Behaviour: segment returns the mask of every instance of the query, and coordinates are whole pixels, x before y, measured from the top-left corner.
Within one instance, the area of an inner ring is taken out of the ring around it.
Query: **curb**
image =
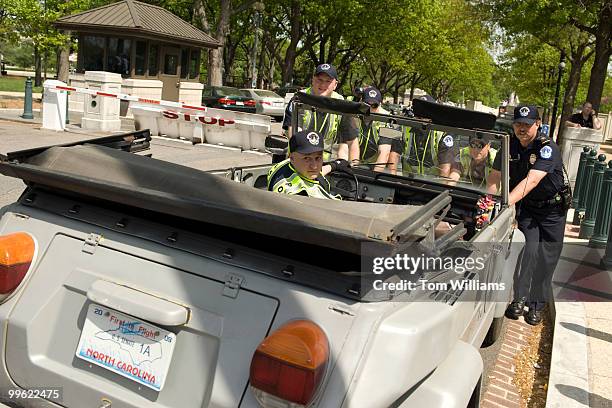
[[[579,408],[588,407],[590,391],[589,384],[588,353],[588,346],[586,332],[587,325],[584,304],[580,302],[554,302],[554,312],[555,318],[553,344],[547,398],[547,407],[556,408]]]
[[[0,120],[22,123],[38,125],[42,125],[42,119],[40,116],[40,109],[33,109],[34,119],[26,119],[20,118],[19,114],[23,112],[23,109],[0,109]],[[3,111],[14,111],[17,115],[7,115],[3,114]]]

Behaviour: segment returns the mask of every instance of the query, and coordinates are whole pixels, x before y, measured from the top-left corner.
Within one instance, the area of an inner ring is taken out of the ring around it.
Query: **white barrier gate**
[[[134,102],[129,104],[134,116],[136,130],[149,128],[152,135],[158,135],[189,140],[195,143],[208,143],[240,148],[264,150],[266,137],[270,134],[271,126],[271,120],[269,116],[185,104],[180,102],[150,99],[124,94],[103,92],[85,88],[68,87],[63,84],[45,83],[45,91],[65,94],[65,91],[112,98]],[[49,109],[49,115],[53,115],[57,110]],[[43,110],[43,128],[45,121]]]

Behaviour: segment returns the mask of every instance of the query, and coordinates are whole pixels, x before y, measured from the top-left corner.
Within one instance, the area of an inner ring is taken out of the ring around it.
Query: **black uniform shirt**
[[[578,112],[578,113],[572,115],[569,120],[570,122],[580,124],[582,128],[583,127],[589,128],[593,128],[593,116],[591,115],[585,120],[582,114],[582,112]]]
[[[523,147],[520,143],[519,139],[512,135],[510,141],[510,191],[512,191],[522,180],[526,178],[529,170],[533,169],[546,172],[547,174],[525,198],[535,201],[540,201],[552,199],[556,193],[563,189],[564,183],[561,153],[559,147],[551,140],[547,136],[540,134],[527,147]],[[501,163],[502,153],[496,155],[493,165],[494,169],[501,171]]]

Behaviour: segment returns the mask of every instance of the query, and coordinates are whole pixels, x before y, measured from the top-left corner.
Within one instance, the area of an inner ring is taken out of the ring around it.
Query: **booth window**
[[[189,78],[192,79],[197,78],[199,74],[200,52],[199,50],[192,50],[191,52],[191,56],[189,70]]]
[[[148,75],[149,77],[153,76],[157,76],[158,72],[158,45],[150,45],[149,49],[148,62],[148,67],[149,65],[148,72],[149,70]]]
[[[107,71],[120,74],[125,77],[130,76],[131,40],[118,38],[109,38],[107,60]]]
[[[189,49],[187,48],[182,48],[181,53],[181,75],[180,77],[185,79],[188,78],[189,62]]]
[[[147,43],[144,41],[136,41],[135,58],[135,75],[144,76],[146,72],[146,57]]]
[[[83,36],[82,41],[79,45],[83,55],[83,62],[82,66],[84,71],[100,71],[104,70],[103,63],[104,59],[105,39],[104,37],[92,36]]]
[[[166,75],[177,75],[178,61],[178,56],[174,54],[168,53],[166,53],[164,57],[164,72],[162,72]]]

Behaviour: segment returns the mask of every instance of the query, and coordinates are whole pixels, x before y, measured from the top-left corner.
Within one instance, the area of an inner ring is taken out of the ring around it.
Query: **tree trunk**
[[[69,65],[70,43],[70,32],[64,32],[68,37],[67,43],[62,47],[60,47],[58,51],[57,66],[57,79],[67,84],[69,83]]]
[[[603,7],[600,15],[600,19],[596,34],[594,62],[591,71],[590,80],[587,97],[587,100],[591,102],[595,111],[599,111],[604,85],[607,75],[607,69],[612,53],[612,6],[608,5]]]
[[[265,55],[264,51],[263,53],[263,46],[262,48],[262,52],[258,53],[257,78],[257,88],[262,89],[264,89],[264,80],[263,82],[264,77]]]
[[[35,46],[34,49],[34,57],[35,73],[35,77],[34,86],[41,86],[42,84],[42,60],[40,52],[37,46]]]
[[[301,22],[300,15],[301,9],[299,0],[291,0],[291,14],[290,18],[291,30],[291,38],[290,43],[286,51],[284,62],[282,69],[282,87],[292,83],[294,66],[297,55],[297,46],[301,38]]]
[[[581,75],[582,68],[587,59],[590,57],[590,53],[584,55],[587,45],[586,43],[582,43],[574,50],[572,50],[570,56],[571,66],[569,74],[563,102],[563,106],[556,143],[560,146],[562,145],[563,137],[563,133],[565,129],[565,122],[572,114],[575,103],[575,99]]]
[[[272,89],[274,88],[274,84],[275,64],[275,58],[272,56],[270,56],[270,60],[269,62],[270,64],[268,72],[269,81],[268,79],[268,89]]]
[[[223,57],[222,59],[226,37],[229,31],[229,26],[231,14],[231,0],[221,0],[220,4],[221,6],[219,19],[215,38],[220,44],[219,48],[210,50],[209,55],[208,80],[210,85],[215,86],[223,86]]]

